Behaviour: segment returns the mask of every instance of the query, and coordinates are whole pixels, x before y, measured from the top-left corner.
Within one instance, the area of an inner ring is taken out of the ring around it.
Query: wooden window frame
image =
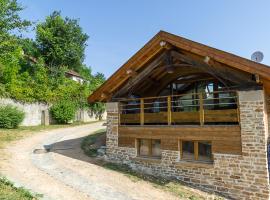
[[[180,140],[179,139],[178,144],[180,155],[180,160],[199,162],[205,162],[198,159],[199,157],[199,142],[206,142],[206,141],[211,143],[211,153],[212,151],[213,150],[212,141],[202,140]],[[190,160],[183,158],[183,142],[193,142],[194,144],[194,160]],[[212,153],[211,154],[211,158],[210,162],[213,162],[213,153]]]
[[[159,140],[161,145],[161,139],[157,139],[141,138],[137,138],[136,141],[137,157],[149,158],[160,159],[161,159],[161,155],[159,156],[153,156],[152,153],[152,141],[155,140]],[[148,150],[149,148],[148,154],[147,156],[143,155],[140,155],[140,140],[146,140],[150,141],[148,143]],[[161,151],[161,148],[160,149]]]

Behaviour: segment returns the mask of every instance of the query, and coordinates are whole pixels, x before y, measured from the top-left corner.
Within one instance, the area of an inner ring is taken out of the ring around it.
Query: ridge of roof
[[[80,74],[73,70],[69,70],[64,73],[69,74],[77,77],[82,78]]]

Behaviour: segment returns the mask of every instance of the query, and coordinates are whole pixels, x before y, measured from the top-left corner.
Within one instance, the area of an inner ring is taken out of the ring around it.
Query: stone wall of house
[[[40,124],[48,125],[50,120],[49,113],[49,106],[48,104],[38,103],[25,103],[17,101],[13,99],[5,98],[0,98],[0,105],[11,105],[16,107],[19,109],[20,109],[25,112],[25,117],[21,125],[24,126],[33,126],[42,125]]]
[[[270,158],[269,160],[270,156],[270,137],[269,139],[270,132],[269,134],[270,130],[270,95],[268,94],[267,94],[265,99],[266,101],[267,118],[268,120],[268,170],[270,173]]]
[[[110,161],[129,164],[135,170],[154,175],[170,178],[174,178],[206,191],[218,193],[230,199],[269,199],[269,179],[267,155],[268,125],[268,121],[267,110],[268,112],[267,102],[263,91],[260,90],[256,91],[242,91],[238,93],[239,97],[239,103],[241,126],[242,155],[219,154],[215,153],[213,165],[193,164],[179,160],[179,151],[162,150],[162,155],[161,160],[147,159],[136,157],[136,147],[132,148],[118,147],[118,103],[107,103],[107,120],[108,124],[107,133],[107,156]]]

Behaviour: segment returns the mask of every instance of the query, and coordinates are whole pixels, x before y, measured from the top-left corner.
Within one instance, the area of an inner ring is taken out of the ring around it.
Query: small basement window
[[[213,158],[212,157],[212,146],[211,142],[207,141],[182,141],[181,139],[180,144],[180,156],[182,160],[192,161],[211,162],[212,162]]]
[[[161,141],[158,139],[137,139],[137,152],[138,156],[142,157],[146,157],[161,158],[161,150],[160,145],[161,147]]]

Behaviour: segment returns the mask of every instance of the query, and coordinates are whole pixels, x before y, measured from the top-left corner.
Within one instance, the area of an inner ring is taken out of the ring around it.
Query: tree
[[[18,53],[16,52],[21,51],[17,38],[13,33],[17,31],[18,32],[19,32],[28,28],[31,24],[31,22],[20,18],[19,13],[23,8],[17,3],[17,0],[1,0],[0,3],[0,53],[1,51],[0,57],[0,61],[1,63],[6,62],[10,62],[14,61],[14,53],[17,57]]]
[[[85,55],[84,53],[88,36],[87,34],[83,33],[82,29],[79,25],[78,20],[67,18],[69,17],[63,18],[60,13],[55,11],[50,16],[46,18],[45,22],[41,23],[37,25],[36,34],[36,40],[40,51],[44,58],[46,64],[51,68],[58,68],[64,66],[70,69],[77,71],[82,64],[84,60]]]
[[[22,20],[19,15],[19,12],[24,9],[17,3],[17,0],[1,0],[0,3],[0,34],[6,33],[5,34],[15,30],[20,31],[25,29],[31,25],[31,22],[27,20]]]
[[[23,55],[22,49],[18,42],[18,37],[14,35],[14,32],[19,32],[28,28],[31,24],[31,22],[20,18],[19,13],[23,8],[18,4],[16,0],[1,0],[0,3],[0,62],[0,96],[8,96],[7,93],[9,93],[8,87],[10,87],[11,83],[15,80],[20,69],[19,62]],[[9,85],[7,88],[7,83]]]

